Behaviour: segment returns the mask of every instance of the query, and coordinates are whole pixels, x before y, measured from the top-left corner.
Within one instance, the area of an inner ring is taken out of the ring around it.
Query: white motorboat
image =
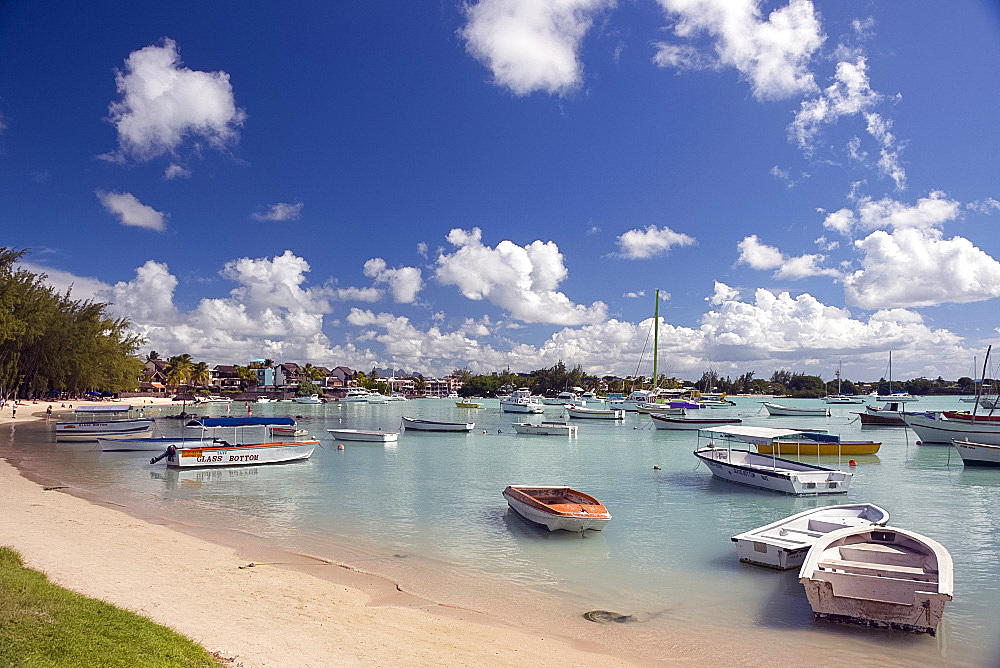
[[[579,397],[575,391],[565,390],[556,395],[554,398],[543,398],[541,402],[547,406],[558,406],[560,407],[566,404],[586,405],[586,401]]]
[[[407,397],[402,394],[397,392],[392,392],[389,396],[385,397],[387,402],[396,402],[407,401]]]
[[[742,423],[741,418],[697,418],[684,416],[680,416],[664,413],[650,413],[649,415],[653,422],[656,429],[661,430],[677,430],[694,431],[712,427],[721,427],[725,425],[738,425]]]
[[[654,395],[652,391],[648,390],[634,390],[625,399],[620,399],[610,400],[606,402],[607,407],[613,409],[624,410],[627,412],[638,412],[638,405],[649,403],[654,401]]]
[[[736,425],[701,429],[698,434],[699,446],[694,452],[695,456],[706,464],[715,477],[730,482],[793,495],[814,495],[847,493],[853,474],[828,468],[756,453],[749,449],[749,445],[762,444],[771,445],[773,453],[777,441],[798,435],[800,431]],[[733,442],[745,444],[747,449],[733,447]],[[701,447],[702,438],[708,439],[708,446]],[[720,440],[724,442],[724,446],[717,445]]]
[[[564,422],[557,422],[553,421],[549,422],[544,421],[539,424],[533,424],[525,422],[513,423],[514,430],[519,434],[551,436],[576,436],[578,427]]]
[[[599,397],[592,391],[585,391],[580,394],[580,400],[582,404],[587,405],[594,403],[604,403],[604,399]]]
[[[339,401],[343,403],[359,403],[368,401],[369,391],[363,388],[353,388],[347,392],[345,396]]]
[[[230,397],[212,395],[208,396],[195,398],[194,403],[199,404],[225,404],[232,403],[233,399]]]
[[[682,407],[672,407],[667,404],[659,403],[646,403],[637,405],[637,413],[648,415],[654,413],[671,416],[682,416],[686,415],[686,409]]]
[[[399,436],[399,432],[389,431],[342,428],[335,429],[327,429],[333,439],[345,441],[382,442],[396,442]]]
[[[406,416],[402,416],[402,423],[405,429],[419,431],[446,432],[471,432],[476,423],[434,421],[418,419]]]
[[[889,402],[880,407],[868,405],[864,413],[856,413],[859,417],[862,426],[906,426],[902,418],[903,404],[899,403]]]
[[[188,444],[181,447],[169,445],[162,454],[150,460],[151,465],[165,458],[168,468],[222,467],[282,463],[309,458],[320,442],[314,439],[283,441],[267,441],[266,437],[274,435],[271,431],[275,425],[290,427],[295,424],[291,418],[253,417],[238,417],[204,418],[199,421],[203,437],[199,443]],[[233,441],[243,441],[234,443],[215,437],[219,429],[233,429]],[[254,440],[253,435],[258,428],[263,437],[261,441]]]
[[[308,435],[308,430],[297,428],[293,426],[273,426],[270,431],[275,438],[296,438],[306,436]]]
[[[847,527],[824,535],[810,549],[798,575],[815,616],[835,621],[924,633],[935,634],[947,602],[953,599],[953,561],[947,550],[936,541],[911,531],[892,527]]]
[[[851,405],[864,404],[865,400],[864,398],[853,395],[831,395],[824,397],[825,403],[833,405]]]
[[[623,420],[625,416],[625,409],[603,408],[589,408],[581,406],[570,405],[566,405],[565,409],[571,418],[586,419],[594,419]]]
[[[830,409],[825,407],[810,407],[788,406],[777,404],[770,402],[762,402],[768,412],[772,416],[794,416],[798,417],[811,416],[829,417],[831,414]]]
[[[967,439],[965,440],[953,440],[952,443],[960,455],[965,466],[1000,467],[1000,445],[995,445],[971,442]]]
[[[513,413],[540,413],[544,412],[544,405],[534,397],[531,396],[530,391],[526,388],[521,388],[513,392],[509,398],[504,398],[500,400],[500,407],[502,412]]]
[[[294,402],[300,404],[322,404],[323,400],[319,396],[318,394],[311,394],[306,396],[299,396],[295,397]]]
[[[136,418],[118,417],[129,413],[134,408],[129,405],[107,405],[101,406],[85,405],[75,408],[74,413],[77,419],[73,421],[60,421],[55,424],[56,441],[78,442],[83,441],[96,441],[100,438],[111,439],[150,437],[153,419],[141,417]],[[98,416],[111,416],[102,419]]]
[[[533,486],[511,485],[504,490],[503,495],[511,509],[529,521],[543,525],[550,531],[563,530],[578,532],[589,530],[601,530],[611,519],[611,515],[599,500],[590,495],[564,486]]]
[[[937,443],[950,445],[954,440],[969,440],[975,443],[990,445],[1000,445],[1000,421],[988,419],[992,416],[968,416],[967,420],[956,416],[950,417],[942,413],[902,413],[901,417],[907,426],[914,431],[923,443]]]
[[[388,397],[377,391],[369,394],[367,400],[369,404],[377,404],[379,405],[388,403]]]
[[[804,561],[809,548],[824,534],[847,527],[860,526],[883,525],[889,521],[889,513],[877,505],[864,503],[836,505],[810,509],[757,528],[742,533],[732,537],[740,561],[781,570],[787,570],[800,567]]]
[[[270,403],[274,401],[269,397],[263,396],[258,396],[256,400],[255,399],[255,403],[261,404]]]

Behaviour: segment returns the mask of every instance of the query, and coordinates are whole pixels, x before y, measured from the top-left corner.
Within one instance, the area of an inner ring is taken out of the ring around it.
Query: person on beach
[[[48,419],[52,414],[52,408],[50,404],[46,409],[46,419]]]
[[[12,405],[12,418],[16,417],[17,403],[15,399]]]

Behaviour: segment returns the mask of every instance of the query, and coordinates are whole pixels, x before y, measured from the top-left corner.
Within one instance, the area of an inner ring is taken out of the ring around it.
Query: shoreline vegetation
[[[124,668],[134,666],[218,666],[217,658],[195,643],[175,632],[134,613],[95,599],[83,596],[49,582],[44,573],[25,567],[21,556],[11,548],[0,547],[0,666],[30,665],[35,666],[95,665]]]

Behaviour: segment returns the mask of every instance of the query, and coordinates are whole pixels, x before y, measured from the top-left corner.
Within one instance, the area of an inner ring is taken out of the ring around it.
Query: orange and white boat
[[[549,531],[564,530],[575,532],[582,532],[588,530],[602,530],[612,517],[602,503],[592,496],[565,486],[529,486],[511,485],[504,490],[503,495],[512,509],[527,520],[545,526]]]

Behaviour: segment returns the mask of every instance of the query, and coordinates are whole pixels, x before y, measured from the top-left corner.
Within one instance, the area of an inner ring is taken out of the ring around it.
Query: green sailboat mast
[[[655,292],[654,321],[654,349],[653,372],[653,389],[656,389],[658,385],[658,369],[657,365],[658,361],[658,317],[659,291],[658,288]]]

